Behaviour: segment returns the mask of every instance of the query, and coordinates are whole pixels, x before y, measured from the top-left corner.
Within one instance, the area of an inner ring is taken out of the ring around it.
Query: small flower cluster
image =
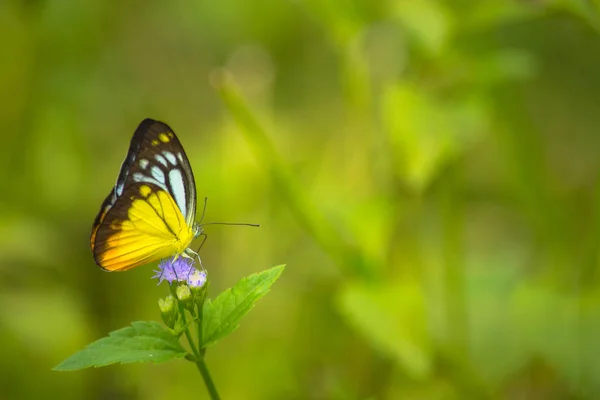
[[[159,307],[163,320],[168,327],[177,331],[186,327],[186,312],[177,305],[179,304],[195,319],[203,306],[204,300],[206,294],[207,280],[206,271],[195,269],[193,260],[179,256],[181,257],[165,259],[160,262],[153,278],[158,280],[158,284],[166,280],[169,284],[171,289],[171,294],[164,299],[159,299]]]
[[[158,284],[166,280],[170,284],[174,282],[185,282],[191,288],[195,288],[202,287],[206,282],[207,277],[205,271],[200,271],[193,266],[193,260],[182,257],[170,258],[161,261],[158,266],[159,270],[153,271],[157,274],[152,277],[154,279],[158,279]]]

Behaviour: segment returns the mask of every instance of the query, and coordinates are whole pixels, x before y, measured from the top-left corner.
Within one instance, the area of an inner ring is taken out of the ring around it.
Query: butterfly
[[[203,233],[201,225],[195,222],[196,204],[196,191],[193,173],[184,149],[172,129],[165,123],[150,119],[145,119],[140,124],[133,135],[127,155],[122,165],[115,185],[103,203],[93,225],[90,240],[91,249],[96,263],[106,271],[123,271],[161,259],[173,256],[194,257],[198,254],[188,247],[193,240]]]

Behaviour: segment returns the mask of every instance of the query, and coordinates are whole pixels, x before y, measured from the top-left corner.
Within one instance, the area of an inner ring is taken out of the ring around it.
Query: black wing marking
[[[170,194],[175,201],[190,227],[194,223],[196,210],[196,192],[194,176],[186,154],[181,144],[173,131],[167,124],[151,119],[145,119],[140,124],[133,135],[127,155],[122,165],[115,185],[103,203],[93,225],[91,237],[91,248],[95,248],[98,229],[117,201],[129,186],[143,182],[156,185]],[[156,177],[159,170],[165,181],[161,183]],[[164,141],[165,137],[160,135],[167,135],[168,140]]]
[[[153,183],[170,193],[175,200],[189,225],[194,222],[196,207],[196,192],[194,176],[186,154],[181,144],[173,131],[167,124],[150,119],[146,119],[140,123],[133,136],[128,153],[122,165],[114,190],[111,194],[113,202],[121,195],[127,186],[137,182]]]

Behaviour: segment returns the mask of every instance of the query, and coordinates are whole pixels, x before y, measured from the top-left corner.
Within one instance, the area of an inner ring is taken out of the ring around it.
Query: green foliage
[[[252,309],[256,301],[267,293],[274,282],[279,278],[285,266],[281,265],[240,280],[234,287],[223,292],[213,301],[205,299],[209,284],[204,279],[191,287],[176,281],[169,283],[172,294],[159,301],[159,307],[163,320],[167,325],[167,329],[155,322],[133,322],[132,326],[112,332],[108,336],[90,344],[83,350],[76,353],[54,368],[57,371],[70,371],[119,363],[146,362],[158,363],[184,357],[195,363],[203,379],[211,399],[218,400],[220,396],[209,372],[205,359],[206,348],[234,331],[243,317]],[[183,334],[187,340],[191,354],[182,348],[179,339]],[[196,322],[197,340],[193,337],[191,327]]]
[[[454,22],[452,16],[442,2],[428,0],[426,1],[398,2],[392,13],[401,23],[409,34],[411,39],[416,43],[423,52],[431,56],[436,56],[443,53],[449,41],[451,34],[451,24]]]
[[[181,347],[178,337],[156,322],[149,321],[138,321],[132,323],[132,327],[126,327],[110,333],[108,337],[97,340],[65,360],[53,369],[57,371],[69,371],[87,368],[104,366],[116,363],[150,362],[159,363],[185,357],[186,351]]]
[[[356,328],[384,354],[395,358],[410,376],[419,379],[423,379],[431,373],[432,365],[431,346],[427,330],[427,322],[424,318],[425,312],[425,302],[422,290],[417,283],[408,283],[381,285],[367,285],[359,283],[347,283],[339,294],[338,303],[341,311]]]
[[[201,254],[215,291],[256,270],[255,266],[287,261],[285,290],[277,293],[277,307],[257,310],[246,330],[209,349],[206,360],[224,398],[381,399],[600,398],[600,366],[595,355],[600,335],[600,178],[600,112],[600,10],[598,1],[301,0],[289,2],[226,0],[219,2],[151,2],[142,7],[98,0],[81,3],[7,0],[0,7],[0,39],[7,62],[0,64],[0,181],[5,194],[0,212],[0,339],[1,395],[14,400],[57,397],[72,400],[97,396],[141,399],[183,398],[203,386],[188,363],[167,363],[157,368],[108,368],[88,374],[56,374],[49,369],[78,343],[105,335],[116,321],[157,318],[156,299],[165,295],[163,286],[146,285],[152,265],[119,274],[103,274],[94,265],[87,244],[92,219],[113,183],[133,129],[145,116],[164,120],[176,130],[194,169],[199,199],[210,197],[204,221],[259,222],[263,227],[254,231],[207,226],[209,238]],[[165,318],[184,342],[203,322],[197,313],[165,308]],[[275,330],[264,322],[278,320]]]
[[[239,325],[240,320],[252,309],[256,301],[266,294],[269,290],[271,286],[279,277],[283,271],[285,265],[280,265],[260,273],[254,274],[240,280],[236,285],[220,294],[214,301],[207,300],[204,305],[202,331],[203,329],[203,341],[200,347],[205,348],[215,343],[236,330]]]
[[[409,83],[400,83],[388,88],[384,96],[383,114],[390,137],[390,143],[395,153],[399,174],[414,191],[419,192],[426,189],[432,180],[445,165],[470,147],[487,127],[488,118],[484,104],[479,100],[472,98],[441,101],[426,95],[422,90]]]

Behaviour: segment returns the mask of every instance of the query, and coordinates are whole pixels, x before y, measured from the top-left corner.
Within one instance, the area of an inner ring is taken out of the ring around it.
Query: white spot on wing
[[[163,154],[172,165],[177,165],[177,160],[173,153],[165,151],[164,150]]]
[[[168,176],[173,193],[172,194],[180,210],[185,217],[187,217],[186,198],[185,193],[185,189],[182,175],[180,170],[175,168],[169,171],[169,175]]]
[[[165,176],[161,169],[160,168],[156,166],[152,166],[150,170],[153,178],[164,185],[165,183]]]
[[[141,169],[146,169],[149,163],[150,162],[146,159],[142,159],[139,161],[139,165]]]
[[[166,167],[168,167],[168,165],[167,161],[162,155],[158,154],[156,156],[155,154],[155,159],[161,164]]]
[[[137,172],[133,174],[132,177],[135,183],[136,182],[141,182],[145,180],[144,177],[145,176],[141,173]]]
[[[163,190],[167,190],[164,180],[164,175],[161,170],[157,168],[159,167],[152,167],[154,170],[154,168],[158,169],[162,176],[162,181],[159,181],[157,176],[149,177],[141,173],[137,172],[132,175],[132,178],[135,183],[140,182],[153,184],[163,189]]]
[[[178,153],[177,156],[181,163],[182,163],[183,165],[184,161],[182,153]]]

